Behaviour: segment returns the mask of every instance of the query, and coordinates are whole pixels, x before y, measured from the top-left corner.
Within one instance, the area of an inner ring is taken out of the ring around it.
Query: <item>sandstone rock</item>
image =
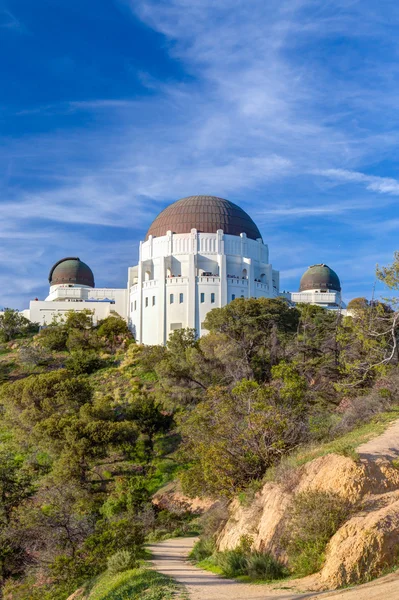
[[[190,498],[183,493],[178,482],[172,482],[159,490],[155,493],[152,499],[153,504],[163,509],[166,509],[175,513],[181,513],[187,511],[197,514],[201,514],[211,509],[216,504],[215,500],[208,498]]]
[[[319,576],[313,576],[315,589],[335,588],[379,575],[385,566],[392,565],[397,559],[399,547],[399,470],[384,458],[356,462],[348,457],[331,454],[313,460],[295,471],[294,476],[287,474],[287,480],[279,484],[267,482],[249,506],[243,506],[235,499],[229,506],[229,517],[218,536],[217,545],[219,550],[233,549],[238,545],[242,536],[247,535],[253,536],[253,549],[270,552],[285,563],[286,556],[279,542],[287,522],[291,498],[298,492],[315,491],[334,492],[358,507],[359,513],[344,524],[330,541],[325,564]]]
[[[352,518],[343,525],[333,537],[328,545],[325,564],[321,572],[321,582],[327,588],[335,588],[350,584],[361,582],[379,575],[384,568],[392,566],[397,559],[399,547],[399,499],[397,501],[379,510],[363,515],[359,515]]]
[[[304,465],[300,471],[300,480],[294,492],[310,490],[333,492],[354,503],[360,501],[367,493],[379,494],[399,488],[399,472],[387,459],[381,459],[374,461],[364,461],[354,462],[351,458],[334,454],[330,454],[314,460]]]
[[[234,549],[239,543],[242,536],[249,535],[253,538],[253,550],[268,551],[281,558],[284,554],[279,543],[285,514],[290,502],[291,495],[283,490],[281,486],[275,483],[267,483],[249,506],[242,506],[238,500],[234,500],[229,509],[230,517],[217,539],[217,545],[220,550]]]

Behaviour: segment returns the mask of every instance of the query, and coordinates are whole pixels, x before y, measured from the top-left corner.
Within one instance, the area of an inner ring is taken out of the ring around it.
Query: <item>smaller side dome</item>
[[[89,266],[82,261],[77,257],[69,257],[59,260],[51,269],[49,275],[49,280],[50,286],[62,284],[83,285],[94,288],[95,286],[94,276],[92,271]]]
[[[341,284],[338,276],[330,267],[325,264],[315,264],[317,265],[310,266],[303,275],[300,281],[300,292],[305,291],[312,290],[341,291]]]

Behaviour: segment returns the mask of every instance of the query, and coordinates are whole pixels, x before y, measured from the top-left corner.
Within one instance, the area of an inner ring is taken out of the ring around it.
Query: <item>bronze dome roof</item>
[[[224,234],[239,235],[245,232],[248,238],[256,240],[262,237],[256,225],[246,212],[234,203],[220,197],[198,195],[186,197],[175,202],[167,207],[155,218],[146,235],[146,240],[150,236],[165,236],[168,230],[174,233],[190,233],[191,229],[196,229],[200,232],[207,233],[214,233],[218,230],[223,230]]]
[[[330,291],[341,291],[341,284],[338,276],[331,268],[324,264],[317,264],[308,268],[300,280],[300,292],[315,289]]]
[[[88,265],[83,262],[77,257],[67,257],[57,262],[52,268],[49,274],[49,282],[51,286],[61,284],[70,284],[85,285],[93,288],[95,287],[94,276],[92,271]]]

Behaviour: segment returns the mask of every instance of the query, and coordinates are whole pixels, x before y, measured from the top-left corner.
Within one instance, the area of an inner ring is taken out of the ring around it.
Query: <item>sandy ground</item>
[[[289,589],[289,583],[279,589],[266,585],[250,585],[219,577],[212,573],[197,568],[187,562],[186,558],[197,538],[176,538],[148,546],[153,556],[152,563],[156,570],[169,576],[185,586],[191,600],[289,600],[310,598],[324,600],[399,600],[399,573],[395,573],[374,581],[374,582],[343,591],[320,593],[316,592],[298,593]]]
[[[399,457],[399,420],[397,420],[388,427],[384,433],[373,439],[358,447],[357,451],[361,458],[365,458],[371,460],[375,460],[379,458],[384,458],[393,459]]]

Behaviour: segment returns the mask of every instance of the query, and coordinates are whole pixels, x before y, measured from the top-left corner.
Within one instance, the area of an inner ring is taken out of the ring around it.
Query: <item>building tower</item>
[[[279,274],[269,262],[268,246],[264,244],[259,230],[249,215],[238,206],[227,200],[212,196],[190,196],[173,203],[160,213],[148,230],[145,241],[140,243],[139,260],[138,265],[129,269],[128,292],[129,301],[128,314],[129,323],[137,341],[146,344],[164,344],[172,331],[182,328],[195,328],[199,336],[206,333],[203,323],[209,310],[221,307],[238,297],[275,297],[279,295]]]

